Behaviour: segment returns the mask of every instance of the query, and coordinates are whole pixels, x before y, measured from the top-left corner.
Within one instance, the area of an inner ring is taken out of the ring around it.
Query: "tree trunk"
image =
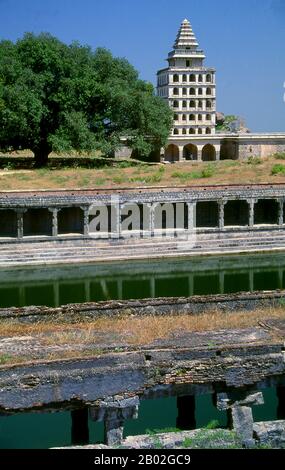
[[[48,160],[48,156],[51,150],[46,147],[39,147],[41,148],[34,149],[35,165],[36,168],[38,168],[47,166]]]

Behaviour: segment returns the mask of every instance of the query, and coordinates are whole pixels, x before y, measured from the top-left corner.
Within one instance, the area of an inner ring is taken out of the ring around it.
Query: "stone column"
[[[153,237],[154,237],[155,233],[155,210],[157,206],[157,203],[153,203],[148,207],[150,207],[149,218],[150,216],[149,223],[149,228],[150,236]]]
[[[26,211],[26,209],[19,209],[16,211],[17,215],[17,238],[23,238],[24,235],[23,230],[23,215]]]
[[[284,206],[284,200],[282,199],[283,200],[278,200],[279,207],[278,208],[278,225],[281,226],[284,224],[284,217],[283,213],[285,212],[283,212]]]
[[[219,149],[217,150],[216,151],[216,161],[220,161],[220,149]]]
[[[185,430],[192,430],[196,428],[195,407],[195,395],[191,395],[187,396],[177,396],[177,405],[178,413],[176,421],[176,425],[178,429]]]
[[[84,236],[88,236],[89,234],[89,207],[83,206],[84,207],[80,207],[84,214]]]
[[[128,419],[136,419],[138,415],[139,397],[133,397],[126,399],[102,402],[99,407],[90,408],[90,415],[92,420],[97,421],[104,421],[104,425],[105,445],[111,446],[120,445],[123,439],[124,422]]]
[[[52,214],[52,235],[53,237],[57,237],[58,235],[58,213],[59,209],[55,208],[50,208],[48,209]]]
[[[196,202],[187,202],[188,216],[188,231],[193,231],[196,227]]]
[[[226,203],[226,201],[220,201],[218,202],[219,208],[219,229],[222,230],[224,229],[224,206]]]
[[[249,227],[251,227],[251,229],[254,225],[254,208],[256,201],[255,199],[251,199],[247,201],[249,205]]]
[[[178,146],[179,150],[179,162],[185,161],[184,160],[183,154],[184,152],[184,146]]]
[[[84,209],[84,235],[87,236],[89,235],[89,207]]]
[[[216,397],[216,402],[218,410],[225,410],[229,411],[228,416],[230,416],[230,422],[231,426],[234,430],[244,446],[245,447],[252,447],[255,445],[255,441],[253,437],[253,424],[254,424],[252,412],[252,406],[260,405],[264,405],[263,394],[260,392],[254,392],[256,393],[240,391],[242,392],[233,394],[229,393],[218,393]]]
[[[121,211],[123,206],[121,205],[119,201],[118,201],[115,206],[113,205],[111,206],[111,210],[114,210],[115,207],[115,226],[116,224],[114,238],[120,238],[121,234]]]
[[[199,147],[198,145],[197,160],[198,161],[202,161],[202,147]]]
[[[71,411],[72,428],[71,429],[71,439],[72,445],[84,445],[89,444],[89,438],[88,415],[88,408],[87,407]]]

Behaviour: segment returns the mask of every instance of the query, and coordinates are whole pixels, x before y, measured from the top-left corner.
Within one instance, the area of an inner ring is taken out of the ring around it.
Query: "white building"
[[[168,55],[168,67],[159,71],[157,75],[157,94],[167,100],[174,112],[174,121],[168,146],[165,152],[165,159],[170,161],[183,160],[195,160],[200,159],[199,151],[203,148],[206,140],[215,147],[206,149],[209,154],[207,160],[216,159],[216,154],[219,150],[219,145],[215,145],[210,136],[214,136],[215,130],[216,97],[215,74],[215,69],[204,66],[205,54],[200,48],[189,21],[185,19],[180,26],[173,49]],[[185,140],[192,139],[187,146],[178,144],[181,139]]]

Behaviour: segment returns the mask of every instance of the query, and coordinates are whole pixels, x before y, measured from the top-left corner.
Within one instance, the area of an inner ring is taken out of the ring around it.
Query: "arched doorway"
[[[210,144],[208,144],[204,146],[202,152],[202,160],[205,161],[215,161],[216,159],[216,151],[214,146]]]
[[[179,159],[179,149],[176,145],[172,144],[171,144],[166,148],[165,153],[165,160],[171,162],[178,161]]]
[[[196,146],[192,144],[187,144],[189,145],[184,146],[183,153],[184,158],[187,160],[197,160],[198,151],[197,146]]]

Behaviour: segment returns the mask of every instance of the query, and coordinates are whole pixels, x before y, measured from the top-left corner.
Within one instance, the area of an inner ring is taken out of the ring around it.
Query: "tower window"
[[[198,134],[202,134],[203,132],[202,133],[202,128],[199,128],[198,130]]]
[[[198,102],[198,108],[202,109],[203,105],[202,101],[200,99]]]
[[[211,83],[212,83],[212,75],[211,74],[207,74],[206,78],[206,82]]]
[[[194,100],[191,100],[190,103],[190,108],[194,108],[195,109],[196,108],[196,104]]]
[[[210,128],[206,128],[206,134],[211,134],[211,129]]]
[[[203,89],[201,88],[198,89],[198,94],[201,95],[203,94]]]
[[[194,128],[190,128],[189,130],[189,134],[195,134],[195,129]]]
[[[178,81],[179,83],[179,75],[177,74],[176,73],[173,77],[173,82],[177,83]]]
[[[190,95],[195,95],[196,93],[195,88],[190,88]]]
[[[191,121],[195,121],[195,115],[194,114],[190,114],[189,119]]]
[[[182,134],[185,135],[186,133],[186,129],[184,127],[182,130]]]
[[[187,89],[185,88],[182,89],[182,94],[185,95],[187,95]]]
[[[202,121],[202,115],[200,113],[198,116],[198,120],[201,121]]]
[[[189,78],[189,81],[192,82],[196,82],[196,76],[193,74],[191,74]]]
[[[198,79],[199,82],[203,82],[203,77],[200,73]]]
[[[173,131],[174,136],[175,135],[179,135],[179,131],[176,127]]]
[[[186,67],[191,67],[192,65],[192,60],[186,60]]]
[[[174,120],[177,121],[179,120],[179,118],[178,114],[174,114]]]
[[[173,91],[173,95],[179,95],[179,89],[178,88],[174,88]]]
[[[212,93],[212,92],[211,88],[207,88],[206,93],[207,95],[211,95]]]
[[[185,74],[183,74],[183,82],[187,82],[187,75]]]
[[[183,101],[182,106],[183,108],[187,108],[187,101]]]
[[[185,121],[186,121],[186,115],[184,113],[182,116],[182,120]]]
[[[206,120],[209,121],[211,120],[211,115],[209,114],[206,115]]]

